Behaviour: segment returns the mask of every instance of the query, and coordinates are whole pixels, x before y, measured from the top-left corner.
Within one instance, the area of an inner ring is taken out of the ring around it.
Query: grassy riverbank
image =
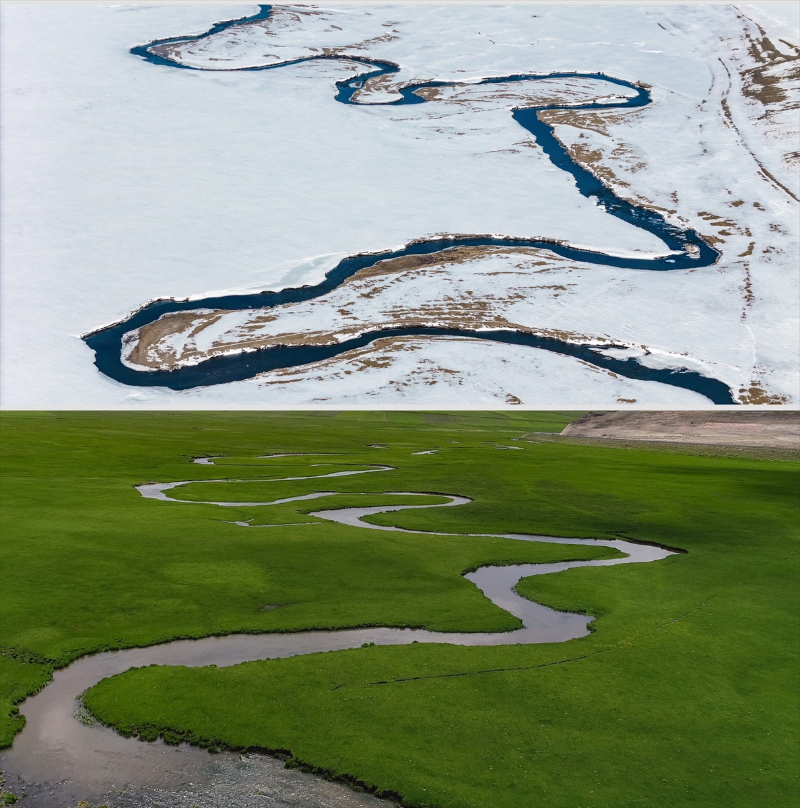
[[[597,556],[603,551],[491,539],[396,535],[322,523],[249,530],[221,521],[253,518],[255,525],[315,521],[309,510],[384,502],[381,491],[419,491],[465,495],[475,501],[459,507],[383,514],[374,521],[428,530],[530,532],[654,541],[690,551],[652,564],[578,570],[522,581],[518,591],[547,605],[599,615],[591,637],[556,645],[473,648],[444,646],[376,647],[218,669],[146,668],[106,680],[87,693],[86,703],[102,720],[147,736],[167,731],[219,746],[283,749],[302,764],[402,795],[409,806],[739,806],[791,804],[797,785],[797,514],[798,464],[679,454],[648,447],[642,449],[514,440],[528,433],[558,431],[572,416],[549,413],[469,414],[182,414],[5,414],[4,475],[3,695],[7,704],[46,681],[52,667],[89,650],[237,630],[260,631],[370,624],[417,625],[440,630],[502,630],[515,624],[459,575],[478,564]],[[333,490],[342,495],[264,508],[234,508],[143,500],[132,485],[168,480],[308,476],[377,464],[396,466],[394,471],[293,482],[203,483],[172,491],[179,499],[251,501]],[[340,456],[255,459],[260,454],[303,451],[334,452]],[[189,464],[192,456],[226,455],[216,466]]]

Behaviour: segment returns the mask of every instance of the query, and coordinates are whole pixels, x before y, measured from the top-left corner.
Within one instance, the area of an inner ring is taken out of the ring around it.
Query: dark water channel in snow
[[[648,368],[633,358],[621,359],[605,355],[603,349],[511,330],[470,330],[450,328],[422,327],[375,330],[330,346],[297,345],[268,347],[254,352],[218,357],[170,371],[138,371],[121,363],[122,335],[146,325],[171,312],[210,309],[240,310],[270,308],[319,298],[337,288],[357,272],[388,259],[412,255],[431,255],[451,248],[490,246],[544,248],[558,255],[579,261],[634,270],[664,271],[706,267],[715,263],[721,255],[695,231],[670,224],[660,213],[622,199],[585,168],[575,162],[548,125],[538,117],[541,111],[561,109],[588,110],[629,109],[652,103],[648,88],[599,73],[562,72],[545,74],[515,74],[469,82],[470,86],[540,81],[557,78],[586,78],[609,83],[609,98],[600,102],[519,108],[512,111],[513,119],[532,135],[554,165],[572,176],[580,193],[602,207],[607,213],[657,236],[668,250],[665,255],[649,258],[635,258],[576,248],[552,239],[475,235],[415,241],[399,249],[346,257],[319,284],[258,293],[225,295],[193,300],[155,300],[125,320],[83,337],[96,354],[95,365],[106,375],[128,385],[165,387],[178,390],[243,380],[271,370],[301,366],[334,357],[386,337],[418,336],[471,338],[524,346],[570,355],[629,378],[655,381],[695,391],[717,404],[736,404],[727,384],[686,369]],[[363,66],[367,71],[337,83],[336,101],[346,104],[359,104],[352,96],[371,78],[398,72],[400,68],[391,62],[350,55],[318,55],[270,65],[242,68],[242,72],[270,70],[311,61],[342,61]],[[186,66],[152,52],[154,46],[198,40],[239,24],[268,18],[271,6],[261,5],[258,14],[251,17],[219,23],[203,35],[159,40],[133,48],[131,52],[151,63],[180,69],[209,70]],[[433,81],[399,87],[400,99],[368,105],[400,106],[427,102],[415,91],[466,84],[462,82]]]
[[[521,578],[586,566],[605,566],[656,561],[673,554],[664,548],[621,541],[588,540],[517,534],[469,534],[474,535],[502,535],[509,539],[571,545],[612,547],[627,555],[617,559],[484,567],[465,575],[490,601],[522,620],[522,628],[505,633],[442,633],[412,629],[381,628],[254,635],[248,634],[183,641],[87,656],[56,672],[52,683],[19,707],[28,722],[11,749],[0,754],[0,767],[8,777],[7,788],[30,795],[19,805],[46,808],[70,808],[82,799],[127,808],[208,808],[264,806],[287,808],[354,808],[367,805],[386,805],[382,800],[292,769],[284,769],[281,761],[259,755],[217,754],[184,745],[178,747],[126,738],[95,723],[81,711],[79,695],[102,679],[134,667],[151,665],[228,666],[248,661],[358,648],[367,641],[380,645],[400,645],[415,642],[473,646],[563,642],[589,634],[590,616],[559,612],[516,595],[514,588]],[[451,495],[449,503],[383,506],[316,511],[312,516],[351,526],[375,530],[419,532],[368,524],[361,519],[379,513],[416,508],[458,506],[471,500]],[[220,482],[211,480],[141,485],[137,490],[146,498],[198,504],[169,498],[166,492],[190,482]],[[211,503],[226,507],[265,506],[308,496],[258,503],[225,502]],[[390,470],[379,466],[353,474]],[[416,493],[395,492],[384,495],[409,497]],[[323,498],[337,492],[321,492],[313,496]]]

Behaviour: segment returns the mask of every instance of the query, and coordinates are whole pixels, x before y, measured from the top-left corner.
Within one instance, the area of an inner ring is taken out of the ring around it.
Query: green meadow
[[[418,531],[528,533],[654,542],[685,551],[655,563],[580,569],[522,580],[518,593],[554,608],[595,614],[592,635],[563,644],[488,647],[429,645],[366,648],[219,668],[149,667],[104,680],[85,694],[84,704],[103,722],[146,739],[188,740],[207,747],[279,751],[290,764],[400,798],[404,805],[442,808],[751,806],[796,804],[798,789],[798,463],[716,455],[712,452],[555,442],[535,434],[561,431],[578,413],[163,413],[135,413],[6,413],[2,415],[2,595],[0,599],[1,744],[8,746],[24,724],[14,705],[48,682],[53,670],[86,653],[208,635],[371,626],[414,626],[440,631],[508,631],[519,622],[491,603],[461,574],[482,565],[613,557],[607,548],[538,544],[498,538],[370,531],[321,521],[310,512],[336,507],[442,502],[441,493],[471,497],[465,506],[380,514],[369,520]],[[167,493],[179,503],[143,499],[134,485],[197,479]],[[331,491],[330,496],[263,507],[222,507],[203,503],[267,501]],[[394,470],[325,478],[320,475],[381,466]],[[220,456],[212,466],[191,463],[200,456]],[[265,459],[263,454],[316,453]],[[258,530],[230,524],[247,520]]]

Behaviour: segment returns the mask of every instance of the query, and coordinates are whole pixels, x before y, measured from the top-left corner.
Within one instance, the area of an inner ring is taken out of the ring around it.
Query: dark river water
[[[121,362],[123,334],[153,322],[166,313],[203,309],[239,310],[272,308],[322,297],[341,285],[359,271],[385,260],[411,255],[433,255],[451,248],[490,246],[544,248],[560,256],[584,262],[642,271],[668,271],[711,266],[721,255],[694,231],[668,222],[660,213],[622,199],[573,159],[538,113],[558,109],[593,110],[640,108],[652,102],[648,88],[600,73],[565,72],[544,74],[517,74],[487,78],[470,84],[512,84],[562,78],[586,78],[608,83],[611,98],[602,102],[518,108],[511,112],[513,119],[533,137],[555,166],[573,176],[579,192],[602,207],[607,213],[657,236],[665,245],[665,255],[649,258],[634,258],[578,248],[551,239],[476,235],[417,240],[398,250],[348,256],[329,272],[319,284],[259,293],[224,295],[192,300],[155,300],[124,320],[83,337],[95,354],[96,366],[109,377],[131,386],[156,386],[179,390],[243,380],[270,370],[297,367],[334,357],[385,337],[421,336],[463,337],[524,346],[569,355],[628,378],[660,382],[698,392],[715,404],[736,404],[728,385],[687,369],[649,369],[635,360],[607,356],[602,349],[513,330],[478,330],[428,327],[377,329],[331,346],[305,345],[267,347],[257,351],[214,358],[198,364],[169,371],[137,371]],[[242,72],[272,70],[309,61],[339,60],[365,67],[364,72],[337,83],[336,102],[356,105],[353,96],[368,79],[400,71],[392,62],[347,55],[319,55],[273,65],[243,68]],[[163,39],[133,48],[131,52],[150,63],[181,69],[193,69],[152,52],[153,46],[198,40],[239,24],[269,18],[271,6],[260,6],[259,13],[251,17],[219,23],[202,36]],[[401,98],[382,105],[395,106],[426,103],[416,90],[452,86],[460,83],[435,81],[400,87]]]

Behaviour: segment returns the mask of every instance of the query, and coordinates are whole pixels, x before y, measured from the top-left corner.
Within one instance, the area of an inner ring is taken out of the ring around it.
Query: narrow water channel
[[[11,749],[0,754],[0,767],[9,779],[7,787],[30,795],[19,805],[46,808],[71,808],[80,800],[125,807],[214,808],[235,805],[241,808],[269,805],[287,808],[351,808],[384,805],[383,801],[295,770],[284,769],[281,762],[258,755],[246,756],[230,753],[213,754],[184,745],[179,747],[124,738],[81,714],[79,695],[102,679],[135,667],[151,665],[228,666],[249,661],[359,648],[365,641],[381,645],[400,645],[415,642],[474,646],[562,642],[588,635],[591,616],[559,612],[516,595],[514,588],[521,578],[588,566],[605,566],[656,561],[673,554],[664,548],[619,540],[609,541],[516,534],[468,534],[556,544],[613,547],[626,555],[618,559],[484,567],[465,575],[491,602],[522,620],[522,628],[504,633],[442,633],[416,629],[380,628],[255,635],[249,634],[181,641],[84,657],[55,673],[53,682],[19,707],[27,722]],[[364,529],[414,533],[400,528],[370,524],[362,520],[374,514],[411,509],[458,506],[472,501],[465,497],[450,495],[447,503],[320,510],[310,515],[332,522]],[[191,505],[199,503],[173,499],[166,492],[194,482],[232,482],[229,479],[141,485],[136,488],[143,497]],[[268,502],[213,502],[220,507],[264,506],[300,499],[330,496],[337,492],[320,493]],[[387,492],[385,496],[425,496],[416,492]],[[348,474],[390,470],[385,465]],[[340,472],[319,477],[342,476]],[[431,535],[459,535],[427,532]]]
[[[240,310],[270,308],[320,298],[337,288],[358,272],[382,261],[412,255],[432,255],[457,247],[503,246],[544,248],[560,256],[579,261],[633,270],[666,271],[707,267],[717,262],[721,254],[695,231],[669,222],[658,212],[623,199],[574,159],[555,135],[554,129],[539,117],[542,111],[565,109],[589,111],[638,108],[652,103],[650,92],[645,86],[600,73],[561,72],[545,74],[517,74],[491,77],[468,83],[472,85],[509,84],[556,79],[588,78],[609,84],[609,95],[600,102],[522,107],[511,110],[512,119],[530,134],[555,166],[573,176],[579,192],[603,208],[607,213],[657,236],[665,245],[665,254],[648,258],[634,258],[574,247],[553,239],[475,235],[416,240],[399,249],[353,255],[342,260],[319,284],[259,293],[217,296],[194,300],[154,300],[123,321],[83,336],[86,343],[95,353],[95,364],[101,372],[127,385],[164,387],[179,390],[244,380],[269,371],[302,366],[336,357],[384,338],[413,336],[470,338],[519,345],[569,355],[629,378],[660,382],[698,392],[715,404],[736,404],[728,385],[688,369],[648,368],[634,358],[624,359],[607,355],[601,347],[576,344],[517,330],[476,330],[430,327],[375,329],[333,345],[306,345],[278,346],[218,357],[172,370],[137,370],[122,363],[121,356],[124,335],[172,312],[202,309]],[[271,70],[312,61],[342,61],[364,67],[365,71],[337,83],[336,102],[358,105],[355,94],[368,80],[400,71],[397,64],[356,55],[328,54],[301,58],[276,64],[242,68],[238,72]],[[271,7],[263,4],[255,16],[218,23],[203,35],[158,40],[132,48],[131,53],[153,64],[188,70],[214,70],[183,65],[153,51],[154,47],[202,39],[235,26],[268,19]],[[418,90],[458,86],[466,82],[428,81],[398,88],[401,98],[386,102],[364,102],[371,106],[397,106],[427,103]]]

